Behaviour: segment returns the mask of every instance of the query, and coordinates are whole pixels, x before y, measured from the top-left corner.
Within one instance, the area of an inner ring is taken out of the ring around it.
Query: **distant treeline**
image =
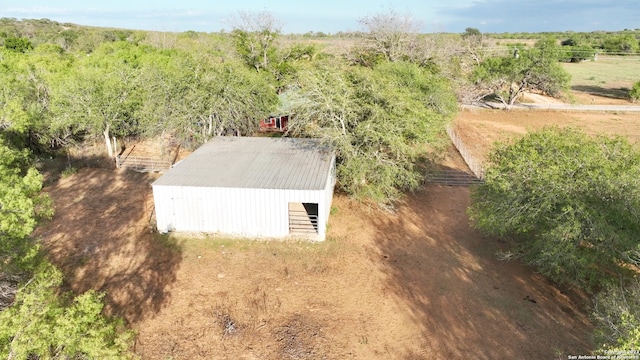
[[[142,39],[151,34],[163,32],[94,27],[79,25],[71,23],[62,23],[48,19],[19,19],[5,17],[0,19],[0,44],[7,38],[19,38],[23,37],[29,39],[34,46],[43,43],[55,43],[66,49],[91,51],[97,44],[107,41]],[[625,29],[618,31],[602,31],[580,32],[571,31],[557,32],[536,32],[484,33],[484,38],[498,40],[502,39],[517,40],[538,40],[543,38],[552,37],[556,38],[565,45],[576,46],[588,46],[599,52],[625,55],[638,53],[640,46],[640,29]],[[341,31],[334,33],[328,33],[320,31],[311,31],[301,34],[285,35],[292,38],[338,38],[350,39],[367,37],[367,33],[362,31]],[[181,36],[194,37],[207,34],[212,35],[225,35],[224,31],[205,33],[190,30],[180,33]],[[423,36],[455,37],[462,34],[448,33],[436,33],[432,34],[423,34]]]
[[[524,32],[508,33],[498,33],[486,34],[486,36],[495,39],[534,40],[538,40],[547,37],[552,37],[558,39],[564,46],[578,46],[589,47],[599,52],[618,55],[638,54],[640,47],[640,29],[631,30],[626,29],[621,31],[603,31],[581,32],[565,31],[567,32],[551,32],[529,33]]]

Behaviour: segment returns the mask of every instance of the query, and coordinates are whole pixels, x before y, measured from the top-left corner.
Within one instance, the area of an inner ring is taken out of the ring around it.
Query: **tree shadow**
[[[630,89],[622,87],[620,88],[606,88],[597,86],[587,85],[576,85],[571,87],[572,90],[577,91],[584,92],[594,96],[607,97],[607,98],[618,99],[629,100],[629,93]]]
[[[409,355],[409,358],[446,358],[504,359],[511,358],[536,359],[557,357],[558,353],[569,354],[587,354],[593,348],[590,341],[591,325],[584,311],[585,297],[572,297],[559,290],[543,278],[517,262],[504,262],[496,259],[495,254],[502,244],[497,240],[485,237],[470,227],[466,210],[469,204],[469,187],[428,184],[422,190],[409,197],[399,208],[395,217],[376,217],[372,219],[377,229],[377,250],[371,252],[387,276],[386,288],[398,298],[422,330],[421,352]]]
[[[165,236],[156,233],[152,219],[153,207],[151,185],[154,175],[101,167],[84,167],[70,175],[60,177],[44,189],[52,198],[55,208],[55,214],[52,220],[40,226],[33,235],[40,239],[50,260],[64,271],[66,289],[79,293],[92,289],[105,292],[105,312],[110,315],[123,316],[128,323],[135,323],[159,311],[170,299],[170,287],[176,280],[176,274],[182,259],[182,247]]]

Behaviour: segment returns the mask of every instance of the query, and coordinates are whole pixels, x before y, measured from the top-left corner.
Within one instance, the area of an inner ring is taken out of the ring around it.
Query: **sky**
[[[313,0],[208,0],[105,0],[101,1],[81,0],[0,0],[0,17],[23,19],[38,19],[45,18],[63,23],[68,22],[82,25],[158,31],[182,32],[189,30],[207,32],[230,31],[239,12],[269,12],[282,23],[282,33],[297,33],[318,32],[331,33],[366,30],[358,21],[362,18],[391,11],[404,15],[409,15],[415,22],[420,23],[424,33],[441,32],[462,33],[468,27],[476,28],[484,33],[566,31],[586,32],[600,30],[610,31],[640,28],[640,3],[636,0],[443,0]]]

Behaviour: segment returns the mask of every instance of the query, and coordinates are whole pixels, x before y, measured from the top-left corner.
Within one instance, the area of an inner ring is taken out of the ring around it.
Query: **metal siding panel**
[[[240,234],[249,236],[253,236],[255,232],[256,234],[260,230],[248,225],[255,222],[255,217],[256,215],[255,210],[253,210],[251,206],[254,200],[254,197],[257,196],[255,189],[245,189],[248,191],[242,191],[242,208],[237,209],[236,215],[241,229]]]
[[[162,232],[166,232],[170,230],[169,225],[170,218],[168,214],[170,211],[170,205],[167,199],[170,197],[167,187],[159,186],[152,186],[155,212],[156,216],[156,224],[158,231]]]
[[[172,198],[172,207],[174,210],[174,216],[173,214],[175,225],[176,230],[181,231],[196,231],[192,226],[190,219],[193,215],[192,215],[191,211],[187,205],[187,203],[193,196],[191,192],[191,188],[187,188],[183,187],[181,193],[183,194],[176,194]]]
[[[236,233],[243,236],[252,236],[251,229],[247,224],[254,219],[250,219],[256,214],[253,214],[250,208],[252,193],[254,192],[253,189],[247,189],[241,192],[236,190],[239,202],[235,204],[234,203],[235,207],[233,211],[236,225]]]
[[[274,227],[274,232],[282,237],[289,235],[289,221],[288,204],[289,200],[288,197],[290,190],[286,190],[282,189],[277,191],[276,196],[274,199],[274,206],[272,226]]]
[[[236,196],[236,189],[230,188],[219,188],[221,199],[217,206],[218,212],[220,216],[220,222],[218,226],[221,232],[233,234],[237,232],[237,226],[236,212],[238,201],[241,201]]]
[[[202,215],[197,213],[199,209],[196,205],[198,198],[198,189],[196,188],[190,187],[185,189],[185,195],[183,198],[181,206],[182,206],[184,211],[181,215],[181,220],[188,231],[197,232],[200,230],[198,224],[198,220]]]
[[[261,190],[260,193],[261,194],[259,202],[254,203],[257,209],[259,209],[260,215],[257,219],[256,227],[265,235],[263,236],[273,237],[277,236],[277,232],[273,222],[271,221],[273,218],[273,213],[277,204],[274,200],[277,190]]]
[[[335,176],[335,157],[333,157],[331,163],[330,169],[326,176],[325,186],[324,191],[324,199],[326,206],[325,213],[324,215],[327,222],[329,218],[330,214],[335,184],[336,179]]]
[[[222,215],[218,209],[220,205],[224,200],[224,195],[219,188],[208,188],[207,200],[205,204],[207,213],[207,222],[206,226],[208,231],[214,233],[220,231],[220,224],[223,222]]]

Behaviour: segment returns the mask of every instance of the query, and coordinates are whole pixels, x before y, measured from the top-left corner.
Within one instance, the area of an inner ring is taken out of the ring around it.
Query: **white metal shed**
[[[263,137],[216,137],[202,146],[182,161],[178,163],[152,184],[157,225],[159,232],[171,231],[217,233],[241,237],[264,238],[303,237],[323,241],[330,211],[335,179],[335,156],[316,139],[270,138]]]

